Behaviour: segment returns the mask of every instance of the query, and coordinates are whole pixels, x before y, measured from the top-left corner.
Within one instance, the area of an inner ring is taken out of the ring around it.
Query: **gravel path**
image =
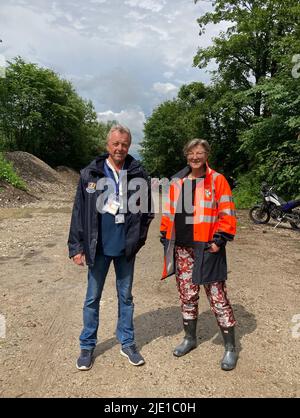
[[[237,368],[231,372],[223,372],[218,365],[224,350],[215,320],[209,309],[203,290],[201,291],[198,327],[198,347],[183,358],[173,358],[172,349],[182,338],[181,319],[174,277],[161,282],[162,250],[158,239],[159,214],[151,225],[147,244],[137,256],[134,290],[136,339],[147,364],[141,367],[133,367],[120,354],[114,333],[117,311],[114,273],[110,271],[104,291],[101,310],[101,323],[94,367],[88,372],[78,372],[74,365],[78,354],[78,337],[81,330],[82,305],[86,288],[86,269],[77,267],[68,260],[66,243],[70,219],[71,201],[55,203],[54,197],[51,202],[41,202],[25,208],[0,209],[0,315],[6,319],[6,338],[0,338],[0,397],[257,397],[300,397],[300,285],[299,281],[300,253],[299,232],[273,226],[256,226],[250,223],[246,212],[240,210],[237,240],[228,245],[229,272],[228,289],[238,322],[237,334],[240,356]]]

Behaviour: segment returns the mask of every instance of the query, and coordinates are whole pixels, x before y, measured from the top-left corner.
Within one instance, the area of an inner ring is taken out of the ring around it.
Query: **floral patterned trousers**
[[[192,280],[192,274],[194,262],[194,252],[193,248],[189,248],[176,246],[175,249],[176,271],[176,281],[180,299],[182,315],[184,320],[196,319],[198,316],[198,305],[200,286],[193,283]],[[221,282],[214,282],[204,285],[204,288],[209,302],[211,311],[213,312],[220,327],[227,328],[234,326],[236,323],[231,305],[227,296],[226,281]]]

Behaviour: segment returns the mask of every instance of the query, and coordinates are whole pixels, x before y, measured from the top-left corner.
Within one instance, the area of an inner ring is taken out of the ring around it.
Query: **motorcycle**
[[[267,224],[271,218],[279,222],[275,225],[275,229],[281,222],[289,222],[292,228],[296,229],[300,228],[300,209],[296,209],[300,207],[300,200],[292,200],[287,202],[283,199],[273,190],[273,186],[269,186],[264,182],[261,187],[261,193],[263,200],[261,203],[254,206],[250,209],[249,214],[250,219],[256,224]]]

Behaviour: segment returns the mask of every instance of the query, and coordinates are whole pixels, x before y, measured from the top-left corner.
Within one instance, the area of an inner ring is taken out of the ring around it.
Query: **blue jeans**
[[[116,276],[116,284],[118,299],[118,318],[116,332],[117,339],[121,343],[123,348],[127,347],[134,344],[134,337],[133,316],[134,308],[132,292],[132,288],[134,269],[135,257],[128,262],[125,256],[112,257],[101,254],[96,254],[94,266],[89,268],[88,275],[88,284],[85,302],[83,309],[83,329],[80,336],[80,345],[81,349],[93,349],[97,343],[97,334],[99,323],[99,305],[106,277],[112,260],[113,259]]]

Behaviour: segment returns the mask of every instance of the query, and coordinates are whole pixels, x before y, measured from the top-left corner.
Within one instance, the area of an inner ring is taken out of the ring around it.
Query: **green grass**
[[[12,164],[6,160],[5,159],[2,153],[0,151],[0,180],[4,180],[5,181],[13,186],[22,190],[26,190],[26,184],[18,175],[15,171]]]

